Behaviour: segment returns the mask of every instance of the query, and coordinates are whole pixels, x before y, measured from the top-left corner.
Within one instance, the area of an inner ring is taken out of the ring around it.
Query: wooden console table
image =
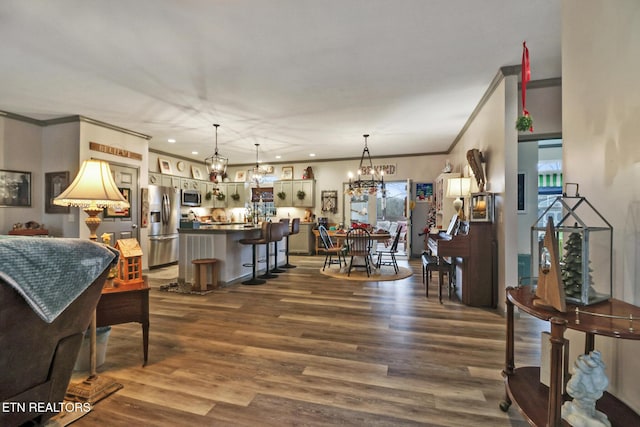
[[[96,309],[96,323],[98,327],[134,322],[140,323],[142,327],[143,337],[143,366],[146,366],[148,358],[149,316],[149,288],[146,277],[144,277],[144,284],[137,285],[129,287],[128,286],[109,288],[103,288],[102,294]]]
[[[530,424],[536,426],[569,426],[561,417],[561,404],[571,397],[562,394],[562,357],[564,333],[567,328],[585,333],[585,355],[594,349],[596,335],[622,339],[640,340],[640,308],[619,300],[613,299],[589,306],[579,306],[581,311],[606,315],[627,316],[632,315],[635,320],[610,318],[575,312],[576,305],[567,304],[567,313],[562,313],[552,309],[548,310],[532,305],[535,295],[530,287],[507,288],[507,336],[505,366],[503,373],[505,379],[506,395],[505,401],[500,404],[501,409],[506,412],[513,401],[519,406],[520,411]],[[551,323],[550,388],[540,383],[540,367],[531,367],[515,368],[514,357],[514,305],[528,314]],[[640,416],[625,404],[609,393],[605,392],[602,398],[597,401],[596,408],[607,415],[613,427],[622,426],[640,425]]]

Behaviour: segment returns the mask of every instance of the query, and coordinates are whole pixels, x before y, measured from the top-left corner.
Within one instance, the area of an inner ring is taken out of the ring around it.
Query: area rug
[[[200,295],[206,295],[210,293],[214,292],[214,289],[208,289],[203,291],[197,290],[191,290],[191,283],[186,283],[182,286],[176,282],[172,282],[165,285],[161,285],[159,288],[160,291],[170,292],[183,294]]]
[[[349,277],[347,273],[348,268],[342,267],[332,266],[330,267],[326,267],[324,271],[320,267],[320,273],[324,275],[345,280],[360,281],[391,281],[404,279],[411,276],[413,273],[409,268],[403,267],[399,267],[399,272],[396,274],[392,266],[383,266],[379,269],[374,268],[372,273],[369,278],[364,268],[353,268]]]

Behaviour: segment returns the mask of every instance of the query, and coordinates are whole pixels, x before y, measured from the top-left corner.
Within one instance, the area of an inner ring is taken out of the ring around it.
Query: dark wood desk
[[[149,288],[145,277],[144,284],[133,287],[126,287],[104,288],[96,309],[96,321],[97,327],[100,327],[125,323],[136,322],[142,324],[143,340],[143,351],[144,359],[143,366],[146,366],[148,358],[149,314]]]

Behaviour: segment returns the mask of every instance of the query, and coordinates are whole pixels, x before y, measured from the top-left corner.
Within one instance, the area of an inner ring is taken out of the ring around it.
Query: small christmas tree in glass
[[[566,296],[580,300],[582,292],[583,281],[582,274],[583,263],[582,254],[582,236],[576,232],[571,232],[564,247],[565,254],[561,264],[562,279]],[[588,293],[590,297],[594,297],[596,293],[592,286],[593,282],[591,271],[589,267],[589,272],[588,283],[590,284]]]

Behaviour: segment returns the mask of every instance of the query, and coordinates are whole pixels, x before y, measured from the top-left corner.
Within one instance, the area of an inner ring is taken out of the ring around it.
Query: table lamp
[[[457,213],[460,220],[464,220],[465,218],[463,207],[463,202],[461,198],[465,198],[470,194],[471,186],[471,179],[468,177],[461,177],[457,178],[450,178],[447,182],[447,186],[446,197],[451,198],[455,198],[453,206]]]
[[[98,215],[106,207],[119,208],[126,208],[130,206],[128,201],[123,196],[114,182],[108,162],[97,160],[85,160],[73,181],[59,196],[54,199],[53,204],[60,206],[81,207],[88,215],[85,222],[90,231],[90,240],[97,241],[96,231],[102,221]],[[123,386],[106,377],[98,377],[96,362],[96,312],[94,311],[90,326],[90,376],[82,382],[70,385],[67,391],[67,398],[73,400],[84,402],[94,403],[108,396]]]

